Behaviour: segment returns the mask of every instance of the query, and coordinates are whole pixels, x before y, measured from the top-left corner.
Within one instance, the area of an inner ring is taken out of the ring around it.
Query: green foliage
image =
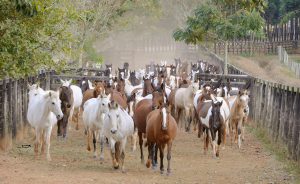
[[[98,64],[102,63],[103,62],[103,58],[100,54],[99,55],[93,47],[93,43],[92,45],[93,41],[91,40],[87,41],[86,41],[84,45],[84,50],[89,60],[94,62]]]
[[[193,43],[195,44],[204,40],[204,38],[212,40],[222,40],[224,41],[232,39],[241,37],[254,36],[263,36],[263,28],[265,23],[263,19],[259,13],[263,11],[264,3],[263,1],[253,1],[253,4],[243,3],[245,1],[241,1],[238,7],[235,1],[225,0],[213,0],[199,6],[194,12],[193,16],[188,17],[185,28],[175,30],[173,37],[178,41],[184,41],[187,43]]]
[[[56,69],[63,66],[69,52],[69,42],[72,41],[72,35],[69,30],[69,25],[74,13],[69,1],[65,0],[58,1],[52,0],[35,1],[33,0],[19,0],[15,1],[5,0],[0,0],[0,4],[7,8],[0,8],[0,78],[7,77],[11,77],[18,78],[26,75],[35,74],[37,70],[44,68],[45,69]]]

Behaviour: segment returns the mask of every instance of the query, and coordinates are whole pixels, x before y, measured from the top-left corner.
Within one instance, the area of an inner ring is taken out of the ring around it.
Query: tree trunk
[[[224,70],[224,74],[227,75],[228,73],[227,62],[228,64],[228,42],[226,39],[225,44],[225,55]]]

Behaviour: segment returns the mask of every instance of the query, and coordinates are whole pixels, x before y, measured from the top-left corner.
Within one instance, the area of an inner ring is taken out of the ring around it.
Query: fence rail
[[[278,46],[278,56],[281,63],[285,64],[288,68],[294,72],[298,79],[299,77],[300,79],[300,63],[298,63],[290,59],[288,54],[286,50],[286,49],[281,46]]]

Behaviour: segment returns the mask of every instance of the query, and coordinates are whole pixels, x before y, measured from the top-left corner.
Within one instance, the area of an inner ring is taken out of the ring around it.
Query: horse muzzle
[[[59,120],[61,120],[63,117],[63,115],[58,115],[55,117]]]
[[[116,134],[117,130],[111,130],[111,132],[112,134]]]

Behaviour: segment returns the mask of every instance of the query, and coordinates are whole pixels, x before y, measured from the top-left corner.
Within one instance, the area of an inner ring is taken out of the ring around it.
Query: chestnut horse
[[[82,108],[83,110],[84,103],[88,100],[92,98],[97,98],[102,92],[103,94],[105,87],[104,89],[104,84],[101,82],[95,82],[95,88],[93,89],[89,89],[84,92],[83,97],[82,104]]]
[[[140,147],[141,155],[141,162],[144,163],[143,144],[143,134],[147,133],[146,132],[146,119],[148,114],[156,107],[160,107],[164,102],[164,95],[165,97],[164,90],[164,85],[162,84],[161,88],[156,91],[155,91],[152,93],[153,97],[152,99],[144,99],[137,103],[135,109],[134,113],[133,118],[135,125],[135,126],[138,130],[139,143]]]
[[[249,100],[248,90],[240,90],[235,100],[234,101],[232,108],[230,110],[230,116],[229,123],[231,136],[231,140],[232,142],[233,134],[234,132],[234,138],[235,142],[238,141],[238,148],[242,147],[241,146],[241,138],[243,138],[244,134],[244,125],[245,117],[247,117],[248,116],[249,108],[248,104]]]
[[[154,154],[154,146],[158,147],[158,148],[160,152],[160,169],[162,175],[164,171],[163,159],[164,157],[164,149],[167,144],[167,157],[168,163],[167,170],[167,174],[170,174],[171,171],[170,166],[171,154],[172,144],[176,136],[177,132],[177,124],[175,120],[168,111],[166,107],[166,106],[161,105],[159,109],[154,110],[147,115],[146,128],[146,135],[149,155],[148,158],[146,165],[149,168],[151,164],[155,164],[154,157],[156,157],[157,159],[156,150]]]

